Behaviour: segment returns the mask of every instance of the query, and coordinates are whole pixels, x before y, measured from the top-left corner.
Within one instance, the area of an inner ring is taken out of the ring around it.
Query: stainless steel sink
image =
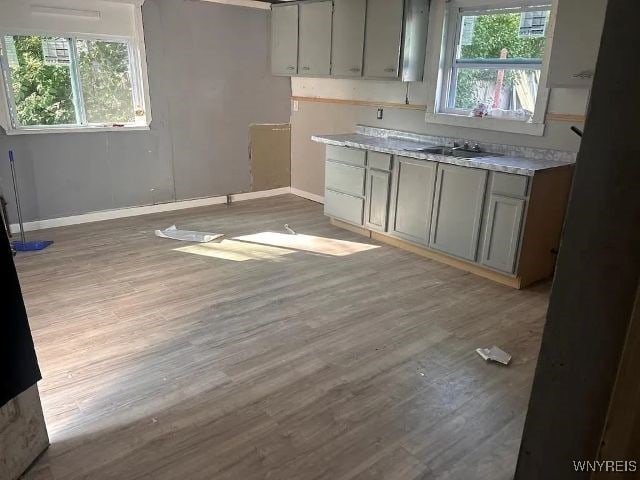
[[[463,150],[454,150],[447,152],[443,153],[443,155],[453,156],[459,158],[471,158],[488,157],[501,156],[493,153],[486,152],[482,152]]]
[[[484,152],[480,152],[473,150],[466,150],[458,147],[442,146],[435,146],[433,147],[428,147],[420,150],[420,152],[436,154],[448,156],[452,156],[458,158],[472,158],[500,156],[499,154]]]

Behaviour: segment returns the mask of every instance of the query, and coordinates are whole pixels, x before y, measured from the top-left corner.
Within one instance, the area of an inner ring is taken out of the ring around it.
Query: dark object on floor
[[[580,137],[584,136],[583,135],[583,131],[574,126],[570,126],[571,130],[575,133]]]
[[[0,229],[0,271],[7,272],[2,275],[7,279],[0,294],[0,301],[3,306],[4,311],[0,321],[0,407],[4,406],[7,402],[32,386],[41,378],[22,295],[7,235],[5,229]]]

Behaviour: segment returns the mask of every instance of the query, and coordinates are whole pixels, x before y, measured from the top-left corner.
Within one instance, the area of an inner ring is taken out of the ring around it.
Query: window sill
[[[130,126],[119,127],[107,126],[70,127],[31,128],[9,129],[5,133],[10,136],[15,135],[51,134],[66,133],[87,133],[114,132],[149,131],[150,127],[147,125],[134,125]]]
[[[462,115],[443,113],[433,113],[427,112],[425,119],[427,123],[432,123],[462,127],[497,131],[511,133],[539,136],[544,134],[545,125],[542,123],[530,123],[522,121],[493,118],[486,118],[470,117]]]

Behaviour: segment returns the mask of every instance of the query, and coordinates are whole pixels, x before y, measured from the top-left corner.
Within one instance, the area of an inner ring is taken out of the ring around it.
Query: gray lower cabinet
[[[364,73],[366,77],[379,78],[398,78],[400,69],[400,52],[401,48],[404,12],[404,0],[368,0],[366,16],[366,35],[364,55]]]
[[[324,211],[325,215],[357,225],[363,225],[364,202],[364,198],[357,197],[328,189],[325,189],[325,198]]]
[[[365,226],[373,230],[385,232],[387,229],[387,220],[389,204],[390,178],[390,172],[372,169],[368,169],[367,173],[365,203]]]
[[[362,226],[364,222],[365,188],[365,183],[367,171],[365,167],[367,152],[363,150],[334,146],[327,146],[325,166],[325,205],[324,210],[326,215],[354,224]]]
[[[484,170],[445,164],[439,164],[438,168],[435,197],[430,234],[430,246],[434,249],[472,261],[476,261],[479,237],[482,220],[483,202],[486,190],[488,172]]]
[[[299,42],[298,73],[302,75],[321,75],[326,76],[330,75],[331,64],[332,5],[332,1],[320,1],[316,2],[304,3],[299,4],[300,11],[299,16]]]
[[[518,251],[521,229],[523,221],[525,203],[525,199],[513,198],[495,194],[490,194],[489,199],[489,207],[486,224],[481,259],[481,264],[509,273],[515,273],[517,255]]]
[[[363,196],[365,189],[365,168],[328,160],[325,163],[325,187],[332,190],[357,196]]]
[[[334,9],[332,39],[332,50],[331,54],[332,60],[331,74],[335,76],[350,77],[362,77],[365,25],[366,0],[334,0]]]
[[[388,230],[390,234],[412,242],[424,245],[428,245],[436,174],[437,168],[437,163],[423,160],[418,160],[397,156],[395,160],[393,176],[392,197]]]
[[[326,159],[329,160],[363,167],[366,165],[367,151],[359,149],[331,145],[327,145],[326,150]]]
[[[273,75],[283,75],[288,76],[295,75],[298,71],[297,67],[298,63],[298,4],[293,5],[277,6],[273,6],[271,16],[272,25],[271,32],[271,67]]]

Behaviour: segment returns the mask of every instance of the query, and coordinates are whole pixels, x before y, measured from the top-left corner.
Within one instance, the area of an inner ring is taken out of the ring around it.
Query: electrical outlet
[[[378,120],[382,120],[383,118],[383,108],[378,108],[377,110],[377,114],[376,116]]]
[[[293,100],[292,104],[293,102],[292,108],[294,112],[298,112],[299,109],[298,100]]]

